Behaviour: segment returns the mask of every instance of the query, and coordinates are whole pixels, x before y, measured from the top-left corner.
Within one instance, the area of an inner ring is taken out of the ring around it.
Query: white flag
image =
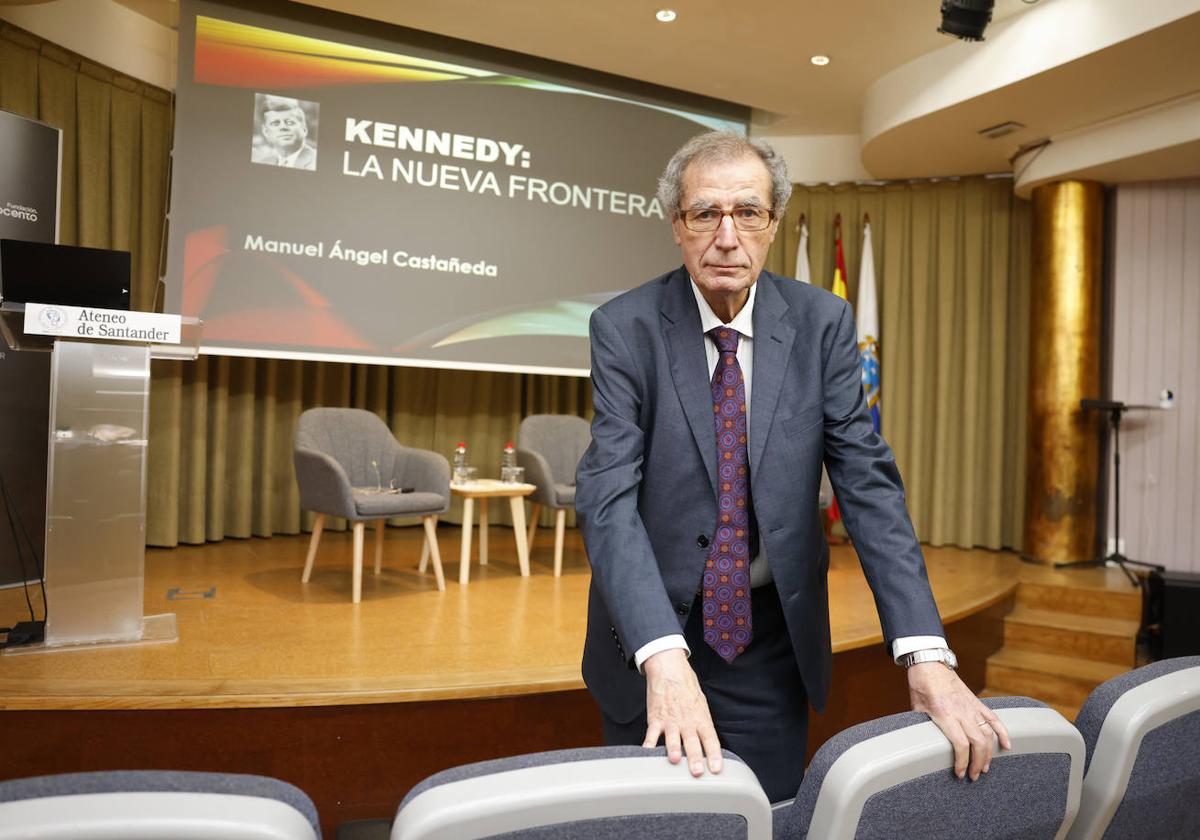
[[[811,276],[808,253],[808,241],[809,235],[806,221],[802,219],[800,223],[800,237],[797,249],[795,276],[797,280],[806,283],[811,283]]]
[[[856,324],[862,370],[862,382],[876,430],[880,430],[880,364],[879,353],[880,331],[871,234],[869,222],[865,222],[861,255],[859,284],[856,311]]]

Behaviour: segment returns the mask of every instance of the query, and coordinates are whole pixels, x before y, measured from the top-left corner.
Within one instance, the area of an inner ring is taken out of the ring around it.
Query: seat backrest
[[[591,441],[590,426],[586,420],[572,415],[541,414],[528,416],[521,422],[518,433],[518,446],[523,449],[540,453],[547,461],[555,484],[575,485],[575,473],[579,462]]]
[[[366,410],[347,408],[314,408],[305,411],[300,415],[294,441],[296,447],[317,450],[335,458],[346,472],[353,487],[373,487],[393,474],[401,450],[388,426],[375,414]]]
[[[292,785],[272,778],[250,775],[170,771],[113,771],[53,775],[0,782],[0,840],[35,837],[45,840],[105,840],[116,837],[134,840],[315,840],[321,837],[316,808],[304,792]]]
[[[693,840],[699,836],[711,840],[762,840],[771,836],[771,815],[767,798],[752,771],[734,755],[727,752],[723,772],[694,779],[685,764],[670,765],[663,748],[599,747],[532,754],[462,766],[435,774],[414,787],[401,804],[392,827],[392,840],[470,840],[474,838],[597,840]]]
[[[1087,765],[1079,817],[1071,831],[1070,838],[1169,838],[1200,837],[1200,689],[1200,656],[1163,660],[1132,671],[1101,684],[1089,695],[1076,720],[1087,749]]]
[[[849,728],[830,739],[816,752],[794,802],[775,808],[775,838],[821,838],[825,840],[859,840],[907,837],[935,840],[943,838],[1063,838],[1078,809],[1083,770],[1084,743],[1075,728],[1057,712],[1030,698],[1006,697],[983,700],[1003,722],[1012,740],[1012,749],[995,754],[988,774],[975,784],[953,777],[953,748],[927,714],[911,712],[888,716]]]

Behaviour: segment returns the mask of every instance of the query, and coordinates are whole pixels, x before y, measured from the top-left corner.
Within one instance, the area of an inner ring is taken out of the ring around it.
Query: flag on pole
[[[856,318],[857,335],[862,369],[862,383],[875,430],[880,431],[880,412],[881,376],[879,352],[880,331],[870,223],[869,216],[864,216],[864,221]]]
[[[795,278],[799,281],[811,284],[811,275],[808,252],[808,242],[809,234],[805,217],[802,213],[799,220],[799,240],[796,257]]]
[[[847,271],[845,264],[842,242],[841,217],[838,213],[835,218],[834,226],[836,254],[835,272],[832,287],[832,292],[839,297],[848,302],[848,292],[846,284]]]
[[[847,274],[846,269],[842,244],[841,215],[836,214],[834,224],[835,245],[836,257],[834,277],[832,287],[832,292],[839,297],[848,302],[848,292],[845,280]],[[834,524],[841,520],[840,509],[835,495],[828,510],[827,535]]]

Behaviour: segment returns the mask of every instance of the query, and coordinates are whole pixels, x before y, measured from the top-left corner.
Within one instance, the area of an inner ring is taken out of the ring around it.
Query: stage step
[[[1031,581],[1023,578],[1017,590],[1017,605],[1033,609],[1080,615],[1121,619],[1140,622],[1142,611],[1142,598],[1140,589],[1130,586],[1128,590],[1120,589],[1100,588],[1046,581]]]
[[[1076,656],[1081,658],[1133,668],[1136,663],[1136,638],[1140,623],[1133,619],[1073,613],[1029,607],[1019,603],[1004,619],[1004,642],[1007,649]]]
[[[1077,656],[1050,654],[1013,649],[1006,646],[987,659],[985,685],[990,689],[1004,694],[1025,695],[1058,706],[1079,708],[1096,685],[1130,670],[1127,666],[1082,659]]]

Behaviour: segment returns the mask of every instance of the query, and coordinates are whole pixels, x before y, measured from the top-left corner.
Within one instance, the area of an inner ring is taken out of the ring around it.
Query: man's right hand
[[[685,752],[691,774],[696,777],[703,776],[706,756],[708,769],[714,774],[721,772],[722,760],[720,745],[705,698],[683,649],[669,649],[650,656],[643,664],[647,685],[647,714],[648,726],[643,747],[655,747],[661,737],[665,739],[669,761],[676,765]]]

